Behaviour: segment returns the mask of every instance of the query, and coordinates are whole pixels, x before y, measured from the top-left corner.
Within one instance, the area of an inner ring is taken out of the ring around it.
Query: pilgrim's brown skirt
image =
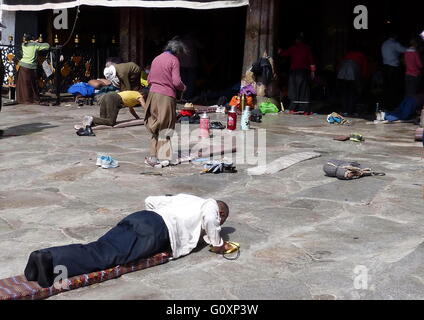
[[[33,103],[39,104],[40,100],[37,84],[36,79],[37,81],[37,72],[35,69],[31,69],[21,66],[20,67],[17,74],[16,93],[16,99],[19,104],[35,104]]]
[[[145,126],[152,134],[150,145],[150,156],[156,157],[160,160],[172,160],[173,153],[170,139],[172,137],[176,122],[176,102],[175,98],[153,92],[150,92],[146,102]]]

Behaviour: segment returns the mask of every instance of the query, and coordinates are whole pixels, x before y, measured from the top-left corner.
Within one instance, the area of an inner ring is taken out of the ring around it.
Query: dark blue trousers
[[[66,266],[69,277],[107,269],[116,266],[132,262],[136,260],[150,257],[158,253],[168,250],[170,246],[169,235],[168,230],[161,216],[154,212],[148,211],[142,211],[131,214],[127,217],[98,240],[88,244],[76,244],[45,249],[40,250],[50,252],[53,262],[53,267],[60,265]]]

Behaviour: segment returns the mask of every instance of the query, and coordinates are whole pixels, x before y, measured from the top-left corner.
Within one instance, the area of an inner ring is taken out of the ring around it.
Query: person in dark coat
[[[304,43],[303,37],[301,35],[296,38],[296,43],[287,50],[278,49],[278,54],[284,57],[290,57],[291,61],[289,84],[289,97],[291,101],[290,108],[289,107],[291,113],[298,111],[303,111],[305,115],[311,115],[312,113],[310,102],[311,81],[315,76],[316,67],[314,61],[314,59],[310,47]]]

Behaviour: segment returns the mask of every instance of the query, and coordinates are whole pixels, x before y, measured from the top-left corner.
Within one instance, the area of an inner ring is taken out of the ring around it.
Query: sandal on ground
[[[159,168],[157,169],[164,167],[160,164],[162,163],[159,163],[157,159],[153,159],[153,157],[146,157],[144,163],[145,161],[145,164],[149,166],[155,168]]]

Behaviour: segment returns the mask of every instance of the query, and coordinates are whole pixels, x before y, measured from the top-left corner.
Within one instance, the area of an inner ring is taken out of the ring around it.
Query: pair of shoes
[[[53,261],[51,254],[49,252],[35,251],[31,253],[31,254],[24,272],[24,274],[28,281],[37,281],[39,285],[43,288],[48,288],[52,286],[54,282],[54,278]]]
[[[101,155],[97,157],[96,165],[103,168],[104,169],[115,168],[119,167],[119,162],[111,157],[109,156]]]
[[[83,127],[85,126],[81,125],[76,124],[75,126],[74,124],[74,129],[78,131],[78,130],[83,129],[85,128]]]
[[[94,132],[92,130],[91,126],[86,126],[84,129],[83,127],[79,129],[78,130],[76,133],[78,136],[95,136]]]
[[[163,168],[162,164],[158,161],[156,157],[146,157],[145,160],[145,164],[151,167],[156,168],[158,169]]]

